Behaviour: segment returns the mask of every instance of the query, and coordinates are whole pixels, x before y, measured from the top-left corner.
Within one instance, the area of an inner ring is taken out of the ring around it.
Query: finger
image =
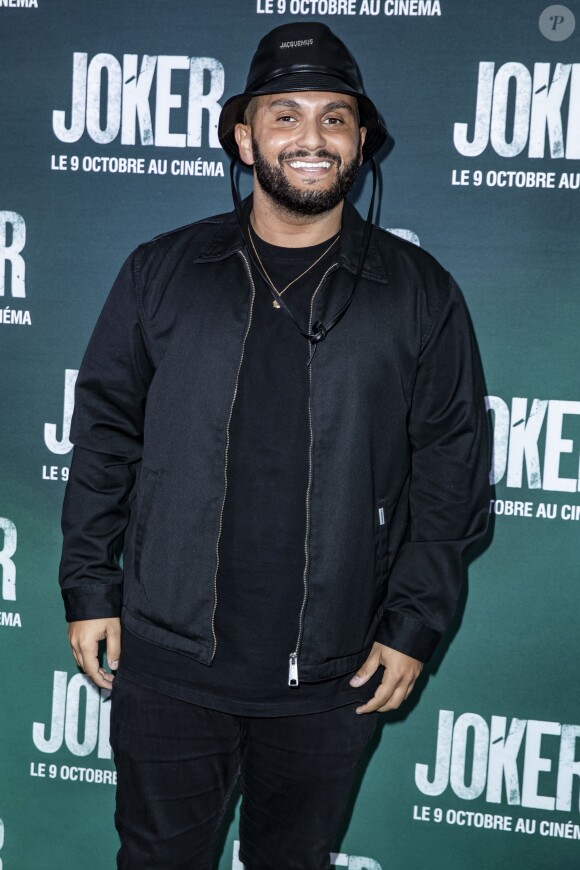
[[[114,678],[112,674],[108,674],[103,668],[99,667],[98,659],[95,659],[96,663],[93,669],[91,666],[92,657],[85,652],[85,657],[80,650],[77,654],[73,649],[73,655],[78,666],[98,687],[103,688],[110,689]],[[90,664],[85,667],[85,660]]]
[[[349,681],[351,686],[360,686],[367,682],[376,671],[379,665],[380,659],[380,655],[377,651],[376,653],[371,653],[367,659]]]
[[[361,714],[374,712],[384,707],[392,695],[385,695],[385,693],[379,693],[378,689],[374,696],[364,705],[355,709],[355,714]]]
[[[387,703],[399,685],[399,680],[391,678],[386,671],[382,682],[377,688],[373,697],[362,706],[355,709],[356,713],[374,712]]]
[[[84,670],[82,666],[82,656],[78,647],[74,634],[72,626],[69,626],[68,633],[68,637],[71,650],[73,657],[78,667]]]
[[[100,667],[98,656],[98,640],[88,640],[90,641],[81,642],[80,647],[82,658],[82,664],[85,674],[98,686],[102,688],[110,688],[111,683],[105,679],[105,673],[104,669]]]
[[[96,686],[105,689],[110,690],[112,685],[112,681],[114,677],[106,672],[103,668],[99,668],[97,671],[87,674]],[[112,678],[107,680],[107,677]]]
[[[121,651],[121,636],[120,623],[110,624],[107,630],[106,643],[106,653],[108,665],[111,670],[117,670],[118,668]]]
[[[386,704],[379,708],[378,712],[387,712],[393,710],[398,709],[404,701],[406,696],[404,687],[399,686],[392,695]]]
[[[112,686],[115,676],[104,668],[100,667],[98,671],[98,677],[92,675],[91,678],[99,686],[108,690],[112,689]]]
[[[78,667],[84,672],[84,668],[83,659],[82,653],[79,647],[71,642],[71,648],[72,654]]]

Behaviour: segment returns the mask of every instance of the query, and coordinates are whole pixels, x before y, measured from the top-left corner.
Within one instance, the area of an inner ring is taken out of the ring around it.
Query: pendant
[[[281,306],[280,305],[277,300],[272,300],[272,306],[275,308],[280,309]]]

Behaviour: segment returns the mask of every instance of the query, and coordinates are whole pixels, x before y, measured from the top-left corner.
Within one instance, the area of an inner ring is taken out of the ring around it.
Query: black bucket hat
[[[222,109],[219,120],[218,135],[221,144],[228,155],[235,160],[240,157],[234,135],[235,125],[243,121],[244,112],[252,97],[267,94],[303,91],[325,91],[348,94],[357,97],[361,125],[367,129],[363,150],[363,162],[370,160],[387,139],[387,132],[384,122],[373,103],[365,94],[356,61],[346,46],[325,24],[313,22],[298,22],[279,26],[262,38],[252,59],[244,92],[228,99]]]

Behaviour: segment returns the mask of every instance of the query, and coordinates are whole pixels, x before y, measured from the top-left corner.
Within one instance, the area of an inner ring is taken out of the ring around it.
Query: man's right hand
[[[100,664],[98,657],[98,645],[100,640],[106,640],[106,654],[109,667],[113,670],[117,669],[121,651],[120,647],[121,627],[119,617],[106,618],[77,621],[69,623],[68,634],[69,640],[76,663],[93,681],[97,686],[110,690],[114,679],[114,675],[106,671]]]

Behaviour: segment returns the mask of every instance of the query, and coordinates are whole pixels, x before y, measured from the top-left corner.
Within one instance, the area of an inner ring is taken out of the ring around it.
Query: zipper
[[[299,686],[298,658],[302,637],[304,612],[308,595],[308,585],[309,557],[308,542],[310,526],[310,496],[312,480],[312,456],[313,436],[311,406],[312,366],[308,366],[309,386],[308,408],[309,430],[310,434],[308,479],[306,495],[306,527],[304,543],[305,563],[303,576],[304,594],[299,617],[299,630],[295,650],[289,655],[289,668],[288,685],[294,687]],[[336,262],[326,270],[314,292],[311,299],[310,310],[309,331],[312,331],[312,322],[314,299],[329,274],[339,267]]]
[[[223,515],[227,490],[227,468],[230,437],[230,426],[233,410],[238,388],[239,377],[244,355],[246,341],[252,321],[253,306],[255,297],[255,286],[248,261],[242,251],[237,251],[244,262],[252,289],[252,296],[250,304],[250,309],[248,321],[242,344],[242,350],[237,372],[232,400],[226,430],[226,446],[224,460],[224,491],[220,513],[218,537],[216,543],[216,567],[214,577],[214,605],[211,623],[211,629],[214,643],[214,647],[211,659],[213,661],[217,648],[217,639],[215,631],[215,616],[217,608],[217,576],[219,568],[219,543],[222,531]]]

